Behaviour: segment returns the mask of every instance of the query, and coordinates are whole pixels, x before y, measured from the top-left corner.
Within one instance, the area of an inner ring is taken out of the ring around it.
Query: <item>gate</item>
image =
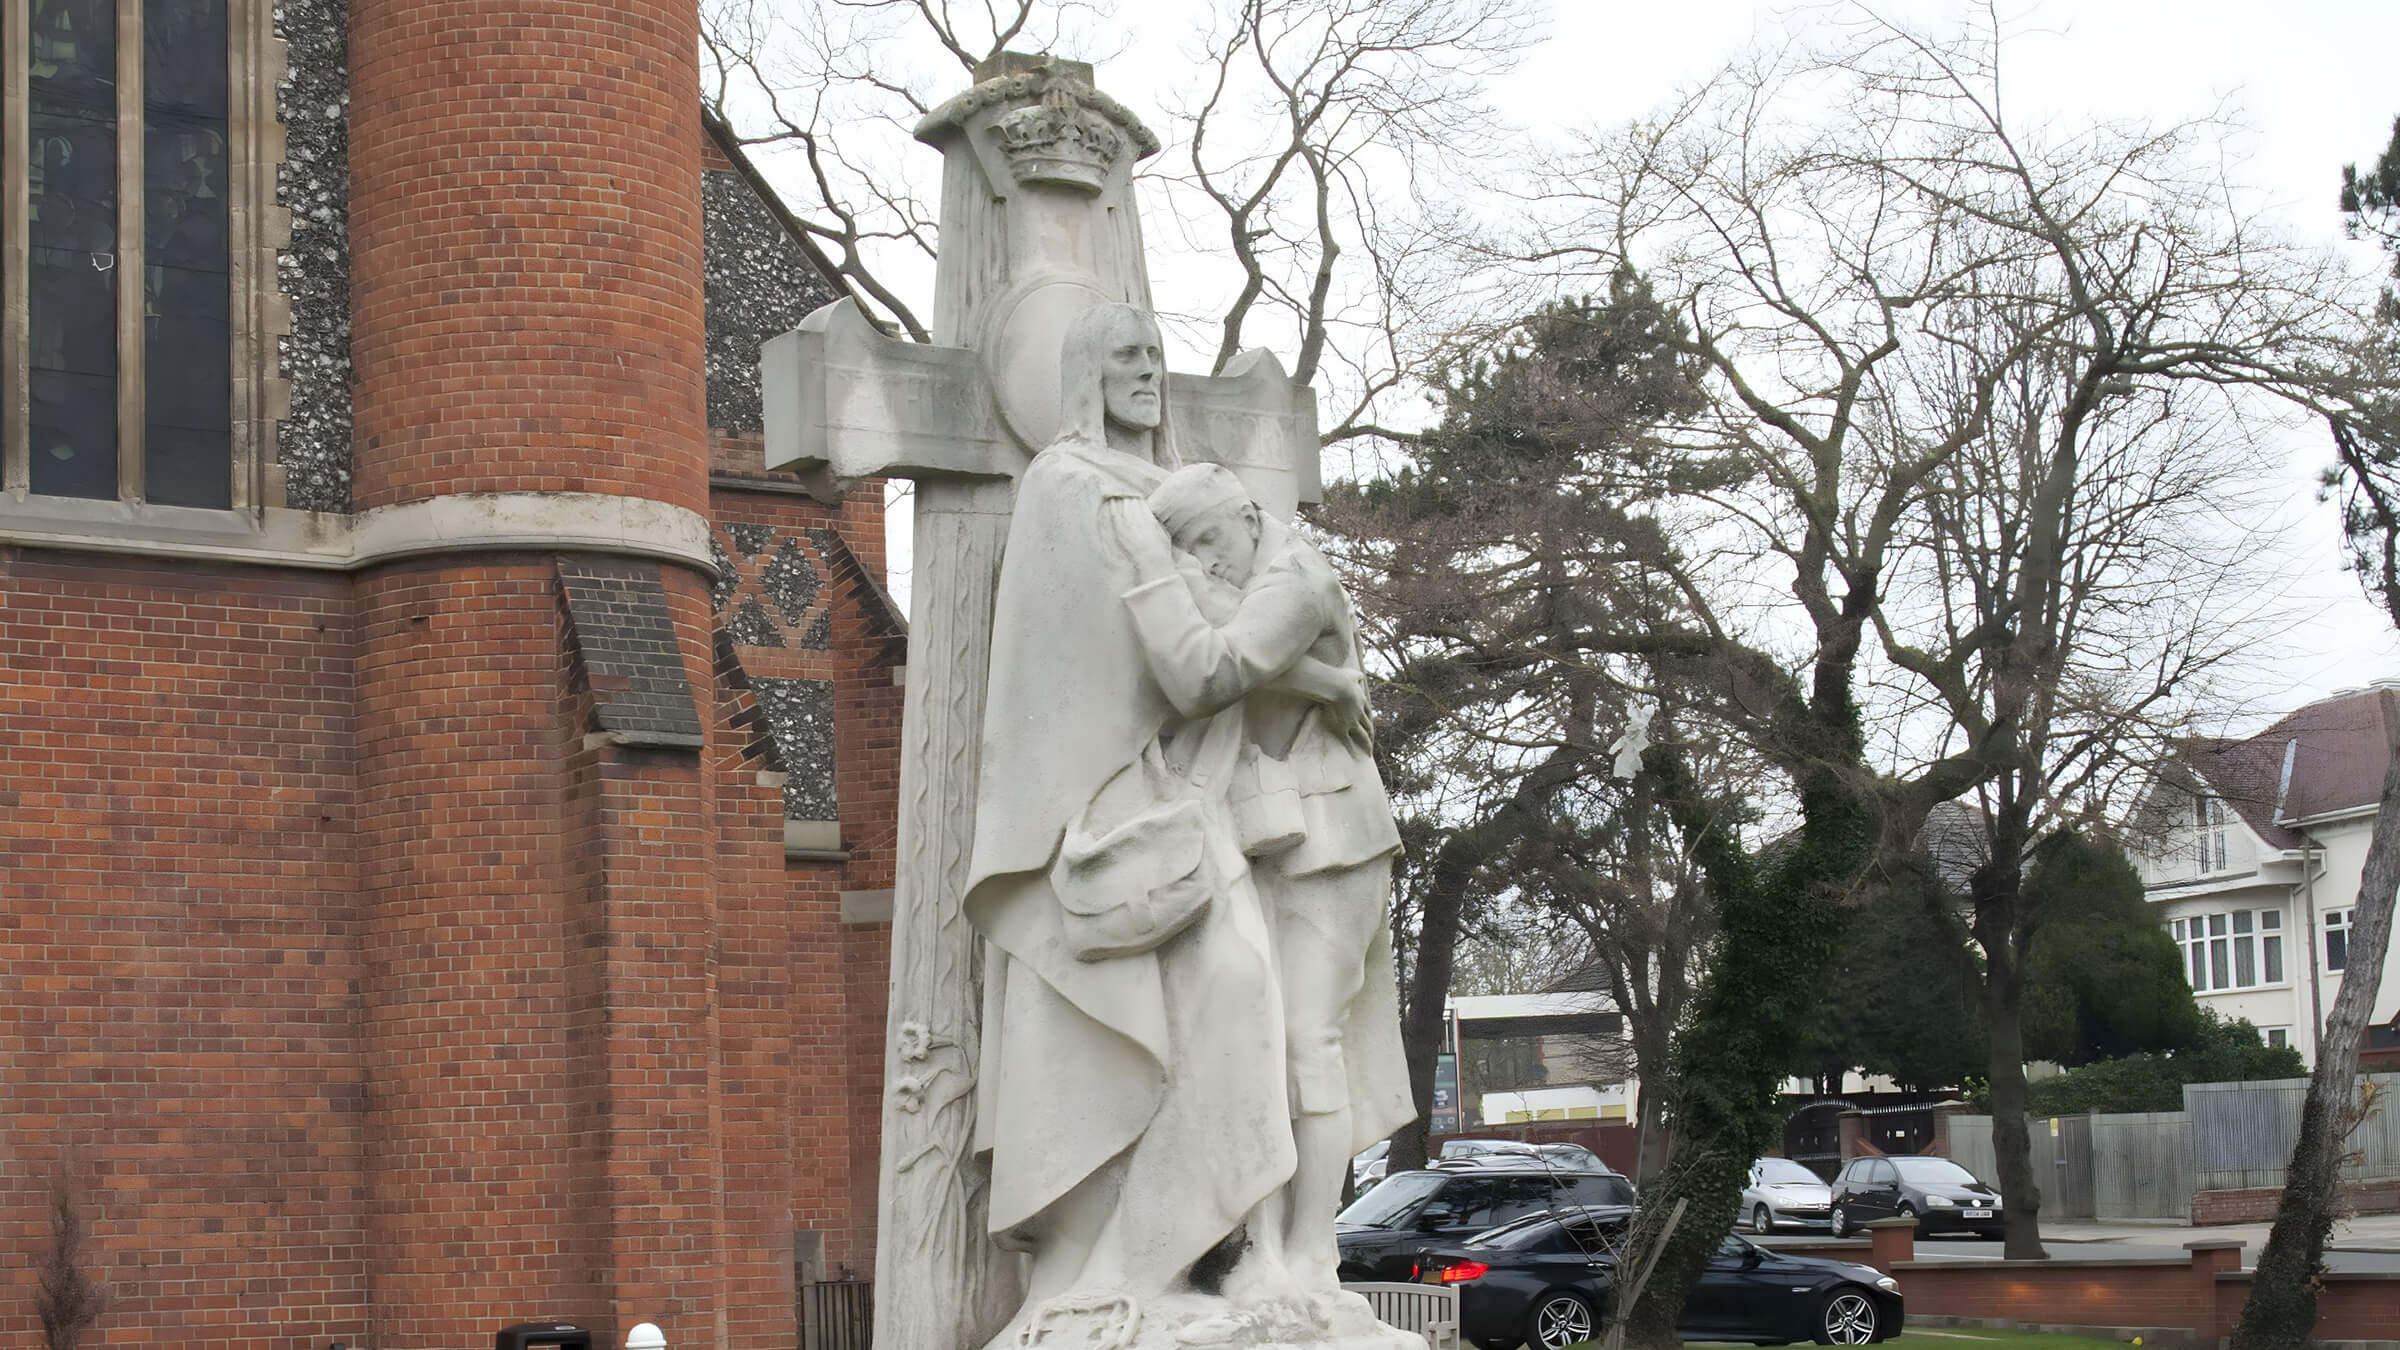
[[[869,1281],[821,1281],[801,1283],[798,1288],[799,1350],[870,1350],[873,1321],[873,1286]]]

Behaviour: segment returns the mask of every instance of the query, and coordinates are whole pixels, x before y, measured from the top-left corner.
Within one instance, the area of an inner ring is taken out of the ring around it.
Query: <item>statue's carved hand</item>
[[[1141,582],[1150,582],[1175,573],[1172,546],[1165,532],[1142,501],[1132,498],[1110,498],[1103,502],[1101,508],[1101,534],[1113,553],[1132,570]]]
[[[1371,754],[1373,736],[1371,707],[1366,679],[1363,674],[1348,674],[1340,683],[1337,697],[1325,704],[1326,714],[1335,733]]]

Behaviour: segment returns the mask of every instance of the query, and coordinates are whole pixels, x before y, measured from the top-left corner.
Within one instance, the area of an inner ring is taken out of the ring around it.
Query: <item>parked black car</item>
[[[1857,1158],[1846,1164],[1832,1186],[1831,1230],[1835,1237],[1847,1236],[1868,1220],[1902,1216],[1915,1216],[1920,1234],[1961,1231],[1993,1238],[2001,1236],[2000,1195],[1960,1165],[1946,1158],[1907,1155]]]
[[[1341,1278],[1347,1282],[1412,1279],[1417,1254],[1429,1242],[1461,1240],[1528,1215],[1594,1205],[1631,1206],[1636,1196],[1631,1182],[1613,1171],[1548,1167],[1537,1158],[1529,1158],[1512,1167],[1489,1161],[1397,1173],[1357,1199],[1337,1217]]]
[[[1615,1265],[1631,1211],[1623,1208],[1591,1208],[1578,1213],[1534,1216],[1463,1242],[1431,1245],[1418,1260],[1423,1281],[1458,1287],[1462,1338],[1482,1350],[1557,1350],[1598,1336],[1611,1312]],[[1822,1344],[1861,1344],[1896,1337],[1904,1325],[1904,1307],[1896,1281],[1871,1267],[1770,1251],[1730,1235],[1723,1239],[1692,1292],[1677,1332],[1687,1340],[1748,1342],[1770,1346],[1812,1340]]]

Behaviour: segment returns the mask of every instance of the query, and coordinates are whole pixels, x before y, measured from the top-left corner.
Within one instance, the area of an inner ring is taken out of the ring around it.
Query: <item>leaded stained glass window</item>
[[[0,411],[0,466],[13,493],[209,508],[256,504],[244,481],[235,426],[237,260],[245,243],[236,237],[238,22],[256,22],[267,0],[0,0],[0,67],[5,69],[6,342],[0,366],[9,394]]]

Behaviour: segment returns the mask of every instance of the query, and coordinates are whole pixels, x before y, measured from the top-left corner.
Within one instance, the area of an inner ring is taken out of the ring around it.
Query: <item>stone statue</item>
[[[966,913],[988,945],[974,1144],[990,1154],[989,1230],[1029,1254],[1025,1302],[993,1346],[1166,1347],[1280,1343],[1411,1344],[1337,1289],[1331,1220],[1349,1153],[1411,1117],[1399,1046],[1385,904],[1397,836],[1367,748],[1354,619],[1325,560],[1258,509],[1231,474],[1210,464],[1178,471],[1156,324],[1141,308],[1102,303],[1071,321],[1062,347],[1060,432],[1021,476],[998,579]]]

